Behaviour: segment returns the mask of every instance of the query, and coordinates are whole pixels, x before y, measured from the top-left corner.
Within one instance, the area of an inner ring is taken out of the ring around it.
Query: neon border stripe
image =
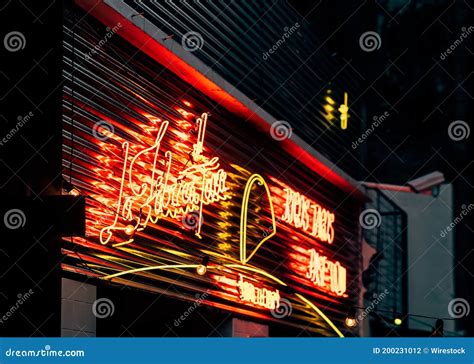
[[[131,274],[144,271],[155,270],[177,269],[182,268],[195,268],[199,265],[195,264],[189,265],[181,265],[177,264],[175,265],[171,265],[153,266],[135,269],[124,271],[100,278],[104,280],[117,277],[128,274]],[[295,293],[295,296],[311,307],[314,311],[320,315],[329,326],[336,332],[338,336],[343,338],[344,336],[340,330],[336,326],[318,307],[299,293]],[[236,268],[240,268],[259,273],[287,287],[287,284],[270,274],[260,269],[238,264],[223,264],[224,267]],[[213,267],[208,267],[208,269],[216,269]]]

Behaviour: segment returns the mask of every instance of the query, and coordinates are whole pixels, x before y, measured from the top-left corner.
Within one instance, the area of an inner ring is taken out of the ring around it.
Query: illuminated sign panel
[[[100,234],[100,240],[102,244],[107,244],[113,236],[114,231],[126,231],[128,235],[132,235],[135,231],[144,229],[149,222],[156,223],[161,218],[165,217],[178,218],[192,211],[198,211],[198,217],[201,222],[203,205],[207,205],[227,198],[226,193],[228,189],[226,185],[227,174],[223,169],[219,168],[218,157],[209,158],[202,155],[208,114],[204,113],[195,121],[198,128],[198,135],[197,140],[190,155],[191,165],[180,171],[175,176],[171,172],[173,165],[173,153],[169,150],[164,153],[165,159],[160,161],[158,157],[163,138],[168,128],[169,122],[164,120],[160,126],[154,144],[138,153],[129,161],[129,142],[123,142],[124,159],[122,170],[122,176],[115,217],[112,225],[102,228]],[[145,166],[150,175],[144,176],[136,173],[134,166],[143,162],[140,158],[149,152],[153,157],[153,163]],[[133,222],[132,228],[125,226],[117,226],[120,216],[131,223]],[[196,235],[200,238],[201,223],[197,223]],[[118,244],[122,245],[130,243],[134,240],[130,239]],[[124,193],[126,184],[128,184],[128,196]],[[163,170],[157,169],[157,165],[163,165]]]
[[[344,94],[344,104],[341,104],[338,110],[340,112],[341,128],[342,129],[344,130],[347,129],[347,125],[349,116],[348,113],[349,109],[348,104],[348,95],[346,91]]]
[[[308,199],[303,195],[288,188],[285,188],[285,209],[281,219],[286,222],[309,233],[313,236],[324,242],[332,243],[334,239],[334,228],[333,224],[335,220],[335,215],[324,208]]]
[[[280,294],[278,290],[271,290],[266,288],[262,288],[256,287],[253,283],[244,280],[243,276],[239,274],[238,288],[240,293],[240,299],[243,301],[249,302],[258,306],[273,310],[277,309],[280,305]]]
[[[67,271],[190,301],[200,292],[207,292],[204,304],[257,319],[276,321],[271,311],[284,307],[283,302],[291,302],[293,315],[277,318],[283,324],[322,335],[343,335],[340,330],[347,305],[355,302],[359,288],[351,282],[359,272],[357,252],[357,218],[351,215],[358,207],[352,198],[342,194],[337,187],[323,180],[313,189],[315,178],[321,179],[295,158],[282,151],[281,145],[264,133],[260,133],[235,115],[223,110],[187,84],[157,65],[147,67],[149,60],[134,56],[125,70],[113,57],[117,52],[136,53],[117,37],[108,42],[107,47],[117,47],[114,52],[101,54],[100,61],[85,60],[73,79],[67,79],[64,93],[63,178],[87,199],[86,236],[64,238],[62,269]],[[95,125],[102,121],[113,126],[105,139],[94,136]],[[83,36],[76,38],[76,59],[80,59],[90,46]],[[115,87],[92,84],[90,74],[99,79],[108,79]],[[331,301],[331,314],[325,315],[321,308]],[[65,57],[73,59],[72,50],[67,47]],[[206,266],[201,276],[196,270],[205,262]],[[73,66],[68,63],[65,75],[71,75]],[[88,34],[87,28],[75,30]],[[71,33],[64,35],[70,43]]]
[[[309,250],[310,258],[308,266],[308,270],[306,276],[308,278],[316,285],[329,290],[339,296],[344,294],[346,291],[346,269],[337,261],[331,261],[326,256],[318,254],[318,252],[314,249]]]

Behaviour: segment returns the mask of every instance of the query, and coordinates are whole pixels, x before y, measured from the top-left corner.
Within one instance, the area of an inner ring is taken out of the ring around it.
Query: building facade
[[[86,199],[86,235],[63,238],[64,271],[98,280],[101,284],[116,283],[184,301],[217,308],[249,321],[286,326],[316,335],[341,335],[347,308],[356,302],[360,284],[360,258],[358,216],[362,194],[350,177],[319,155],[290,128],[274,119],[239,90],[192,54],[189,44],[180,44],[140,17],[132,17],[137,11],[121,3],[101,4],[91,10],[86,2],[78,2],[88,14],[73,6],[65,28],[65,54],[63,177],[73,191]],[[140,29],[130,18],[143,23]],[[182,69],[189,72],[182,78]]]
[[[61,48],[55,51],[54,71],[61,75],[51,87],[54,100],[36,136],[53,135],[54,147],[48,148],[49,169],[26,175],[25,180],[42,186],[35,204],[27,193],[7,207],[10,211],[21,207],[30,223],[25,230],[8,231],[16,245],[5,250],[9,262],[18,261],[2,275],[12,283],[4,292],[9,302],[17,291],[34,292],[30,296],[45,309],[40,313],[26,301],[21,315],[16,315],[2,328],[11,335],[90,336],[354,336],[359,331],[343,326],[348,310],[359,302],[362,267],[359,215],[367,196],[350,175],[355,165],[343,151],[360,125],[357,106],[350,107],[352,89],[341,87],[346,73],[339,73],[329,54],[307,61],[316,83],[300,77],[309,71],[285,76],[285,64],[310,40],[298,18],[283,2],[276,5],[274,12],[262,12],[280,22],[287,13],[294,18],[273,45],[266,34],[249,30],[235,45],[226,42],[233,29],[219,30],[224,18],[227,27],[244,27],[264,15],[241,6],[220,8],[222,3],[200,5],[216,7],[190,17],[184,8],[170,12],[167,5],[105,1],[77,1],[64,3]],[[257,73],[252,74],[247,44],[254,39],[259,45]],[[314,100],[308,105],[297,104],[298,93],[315,92]]]

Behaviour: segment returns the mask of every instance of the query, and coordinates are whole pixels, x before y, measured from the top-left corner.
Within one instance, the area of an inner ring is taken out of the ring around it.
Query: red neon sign
[[[197,211],[199,215],[199,221],[202,221],[202,206],[228,198],[226,181],[227,173],[219,167],[219,157],[208,158],[202,155],[208,114],[204,112],[196,122],[199,128],[197,140],[190,155],[191,165],[173,175],[171,171],[173,164],[173,155],[172,151],[165,151],[165,160],[159,160],[158,156],[163,138],[169,125],[168,121],[162,122],[153,145],[141,151],[131,159],[129,142],[122,143],[124,158],[121,175],[120,191],[116,205],[116,213],[112,224],[101,229],[100,234],[100,242],[105,245],[111,240],[117,230],[133,236],[134,232],[143,230],[149,222],[155,223],[161,218],[165,217],[178,218],[192,211]],[[149,175],[145,176],[135,173],[135,168],[140,169],[141,157],[149,153],[153,154],[153,163],[149,169]],[[119,226],[120,217],[129,223],[125,226]],[[200,239],[201,224],[199,223],[195,232]],[[131,243],[133,238],[123,242],[114,245],[121,245]],[[157,168],[159,164],[164,165],[163,169]]]
[[[334,239],[334,228],[333,224],[335,220],[335,215],[323,207],[307,198],[303,195],[289,188],[285,188],[285,203],[284,212],[281,218],[284,221],[296,227],[301,229],[322,241],[331,244]]]
[[[316,285],[332,292],[341,297],[346,291],[346,269],[341,265],[339,261],[331,261],[325,256],[320,254],[314,249],[309,249],[310,259],[307,269],[306,276],[308,278]]]

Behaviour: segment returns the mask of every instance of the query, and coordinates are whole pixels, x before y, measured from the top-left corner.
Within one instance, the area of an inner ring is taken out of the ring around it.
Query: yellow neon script
[[[199,221],[202,221],[202,212],[203,206],[228,198],[226,181],[227,175],[225,171],[220,168],[218,157],[208,158],[202,155],[208,114],[204,112],[196,122],[199,128],[197,140],[191,153],[191,165],[185,168],[176,175],[172,175],[173,155],[172,151],[166,151],[164,160],[158,160],[162,140],[167,130],[169,121],[162,121],[155,142],[152,146],[138,153],[129,161],[129,142],[123,142],[124,158],[120,188],[114,220],[112,224],[100,230],[100,242],[105,245],[110,241],[116,231],[126,231],[130,235],[145,228],[149,222],[155,223],[161,218],[165,217],[178,218],[192,211],[199,211]],[[146,153],[154,153],[153,163],[150,167],[150,176],[137,176],[133,168],[141,163],[140,157]],[[121,216],[131,227],[123,227],[117,226]],[[201,239],[201,223],[197,223],[195,234]],[[157,168],[157,164],[165,165],[162,171]],[[132,239],[114,246],[130,243]],[[134,179],[141,181],[137,184]]]
[[[348,95],[346,91],[344,94],[344,104],[341,104],[338,110],[340,112],[341,128],[342,129],[344,130],[347,129],[347,125],[349,116],[348,113],[349,109],[348,104]]]
[[[249,302],[255,305],[274,310],[280,306],[280,297],[279,290],[272,290],[265,288],[261,288],[257,287],[250,282],[244,281],[243,276],[239,273],[239,280],[237,284],[240,294],[240,299],[243,301]]]
[[[334,239],[334,228],[333,224],[335,220],[335,215],[326,209],[310,200],[300,193],[287,188],[284,189],[286,194],[285,199],[285,208],[281,220],[286,222],[309,233],[313,236],[324,242],[332,243]]]
[[[276,223],[272,200],[269,188],[262,176],[257,174],[253,174],[248,180],[244,191],[242,203],[240,226],[240,259],[243,264],[246,264],[253,256],[262,245],[266,241],[272,237],[276,234]],[[255,182],[264,186],[266,191],[269,202],[271,212],[272,226],[272,231],[260,241],[248,257],[247,256],[247,219],[249,199],[251,188]]]
[[[316,285],[332,292],[339,296],[343,295],[346,291],[346,269],[337,261],[331,261],[326,257],[317,253],[315,249],[309,249],[310,257],[308,268],[306,276],[308,278]]]

